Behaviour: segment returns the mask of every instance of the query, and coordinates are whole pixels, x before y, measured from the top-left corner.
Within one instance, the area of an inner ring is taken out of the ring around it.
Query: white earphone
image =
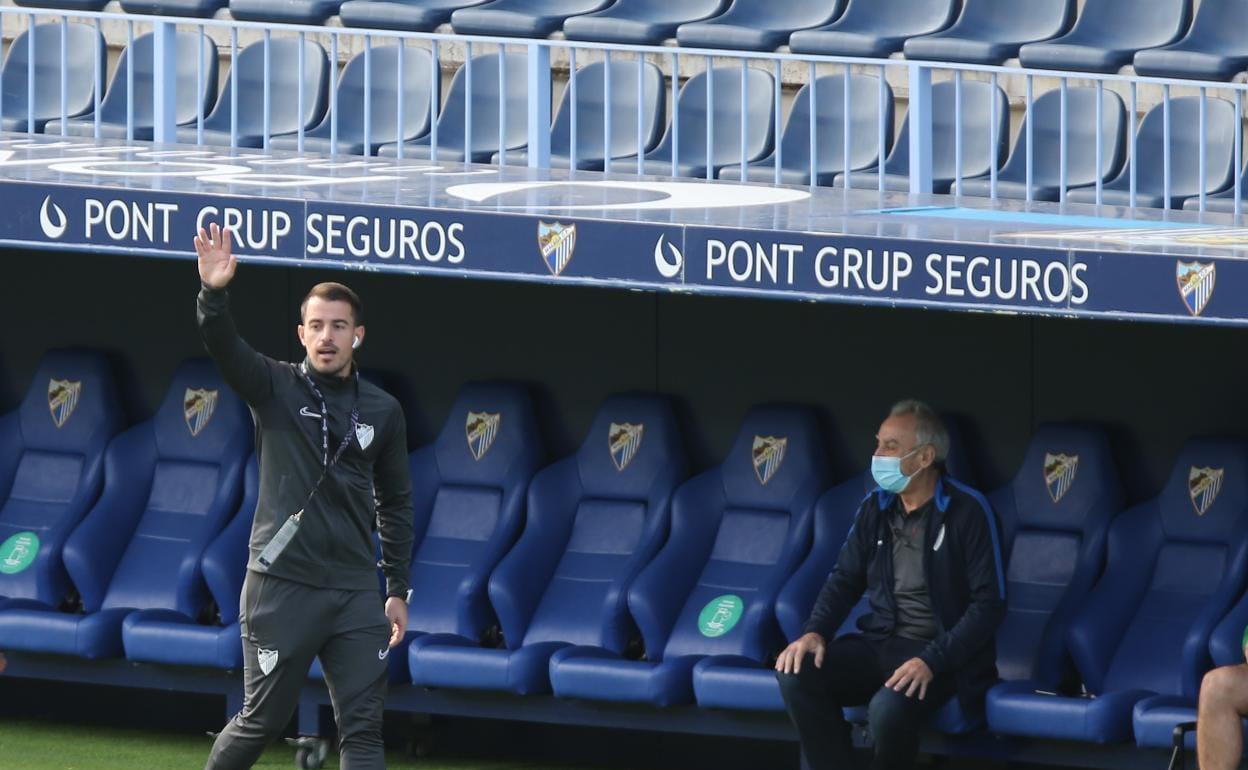
[[[358,335],[356,335],[353,342],[352,347],[353,350],[358,348],[360,344],[360,339]]]

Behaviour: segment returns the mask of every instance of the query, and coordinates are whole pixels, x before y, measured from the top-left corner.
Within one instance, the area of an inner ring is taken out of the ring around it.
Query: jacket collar
[[[942,514],[946,512],[950,502],[950,497],[946,483],[945,475],[941,474],[937,480],[933,499],[935,503],[936,510]],[[877,499],[877,506],[882,511],[887,509],[892,504],[897,494],[887,491],[877,486],[874,492]]]
[[[322,374],[313,367],[309,359],[306,356],[300,366],[318,387],[337,392],[351,387],[353,378],[349,372],[348,377],[329,376]],[[355,365],[354,360],[350,365],[354,372]]]

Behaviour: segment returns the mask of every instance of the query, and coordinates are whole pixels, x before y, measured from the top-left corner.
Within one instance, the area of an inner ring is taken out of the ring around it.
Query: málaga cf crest
[[[1192,466],[1189,472],[1189,494],[1194,507],[1198,515],[1204,515],[1214,502],[1220,491],[1224,476],[1224,469],[1215,469],[1207,467],[1199,468]]]
[[[572,259],[576,243],[576,224],[564,225],[558,222],[548,223],[539,221],[538,230],[538,244],[544,262],[552,274],[556,276],[560,275]]]
[[[1078,455],[1070,456],[1062,454],[1045,453],[1043,471],[1045,483],[1049,494],[1054,503],[1058,503],[1070,489],[1075,478],[1079,460]]]
[[[623,471],[631,462],[638,452],[641,443],[644,430],[644,424],[610,423],[608,433],[609,450],[613,461],[618,471]]]
[[[184,397],[184,417],[192,436],[198,436],[210,421],[218,399],[218,390],[196,389],[187,388]]]
[[[488,451],[496,439],[501,421],[501,413],[470,412],[467,416],[466,423],[466,435],[469,448],[474,460],[480,460]]]
[[[50,379],[48,387],[48,402],[53,422],[58,429],[66,423],[74,411],[78,403],[81,391],[81,381],[73,381]]]
[[[1186,307],[1193,316],[1200,316],[1211,298],[1215,287],[1216,271],[1215,263],[1184,262],[1178,261],[1176,268],[1176,279],[1179,292]]]
[[[767,484],[777,472],[783,461],[787,444],[787,438],[763,437],[756,435],[753,440],[752,453],[753,466],[757,477],[761,484]]]

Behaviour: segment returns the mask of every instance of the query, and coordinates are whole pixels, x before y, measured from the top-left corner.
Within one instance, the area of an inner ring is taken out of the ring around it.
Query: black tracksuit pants
[[[385,770],[382,720],[387,677],[390,629],[380,591],[322,589],[248,570],[240,602],[241,632],[244,650],[244,702],[242,710],[232,718],[216,740],[204,770],[245,770],[252,767],[270,741],[279,736],[291,719],[314,658],[319,655],[338,727],[342,770]]]

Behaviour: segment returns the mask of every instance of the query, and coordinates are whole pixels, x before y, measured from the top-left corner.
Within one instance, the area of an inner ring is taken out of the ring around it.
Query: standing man
[[[995,516],[983,496],[945,476],[942,465],[949,448],[949,436],[939,416],[922,402],[907,400],[896,404],[879,428],[871,472],[878,487],[863,502],[836,564],[819,595],[803,635],[781,653],[775,666],[787,710],[799,733],[803,753],[811,770],[849,770],[854,767],[850,729],[841,708],[869,704],[869,722],[874,741],[873,770],[899,770],[913,766],[924,721],[955,694],[969,713],[981,712],[984,693],[997,679],[994,632],[1006,613],[1004,579]],[[872,611],[858,620],[859,633],[836,637],[838,630],[865,591]]]
[[[384,770],[382,722],[389,650],[403,638],[407,622],[406,598],[413,529],[404,416],[397,400],[360,378],[352,356],[365,334],[360,300],[352,290],[338,283],[318,283],[303,300],[297,334],[307,354],[300,364],[281,363],[258,353],[240,338],[229,311],[226,288],[237,270],[229,232],[214,225],[194,238],[202,287],[198,297],[198,323],[206,346],[228,384],[249,404],[256,427],[261,482],[239,612],[244,658],[244,706],[216,739],[205,770],[242,770],[253,766],[269,741],[280,734],[290,720],[313,659],[319,655],[334,708],[343,770]],[[382,561],[374,563],[373,529],[380,530]],[[378,591],[377,566],[385,575],[386,598],[383,604]]]

